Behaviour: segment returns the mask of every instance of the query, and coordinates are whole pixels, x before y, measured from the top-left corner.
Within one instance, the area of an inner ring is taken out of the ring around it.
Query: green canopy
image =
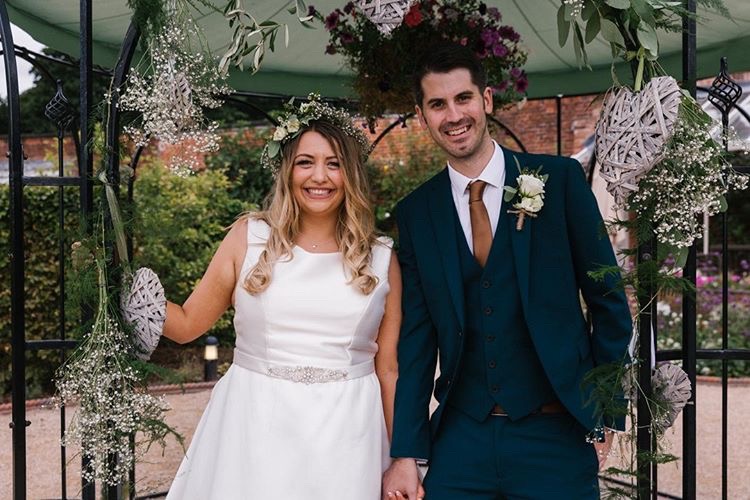
[[[487,0],[486,4],[500,8],[504,24],[512,25],[520,34],[529,54],[526,69],[529,75],[529,97],[539,97],[600,92],[611,86],[610,68],[611,55],[608,43],[600,38],[590,44],[588,50],[593,71],[579,69],[571,46],[559,47],[557,40],[556,13],[561,0]],[[254,75],[247,72],[235,72],[229,81],[235,89],[272,94],[301,95],[314,91],[333,97],[352,95],[348,84],[351,73],[339,55],[328,55],[324,52],[329,33],[321,26],[313,30],[303,28],[287,10],[293,1],[268,0],[246,1],[245,5],[258,20],[270,18],[290,25],[290,44],[285,48],[282,44],[266,56],[261,71]],[[720,56],[727,56],[731,71],[750,71],[750,0],[724,0],[732,15],[731,19],[698,11],[701,18],[697,27],[698,65],[698,77],[712,76],[718,72]],[[6,0],[11,20],[43,44],[76,57],[79,50],[79,4],[73,0]],[[125,0],[95,0],[93,8],[94,62],[106,66],[113,66],[130,20],[131,13]],[[220,55],[230,40],[231,32],[225,19],[218,12],[198,16],[213,51]],[[660,62],[668,73],[679,77],[681,73],[681,33],[661,34]],[[319,11],[325,14],[344,5],[345,0],[310,0]],[[225,0],[213,0],[219,5]]]

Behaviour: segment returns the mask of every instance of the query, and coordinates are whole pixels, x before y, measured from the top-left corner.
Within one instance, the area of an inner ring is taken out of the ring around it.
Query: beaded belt
[[[310,366],[302,366],[273,364],[255,357],[235,348],[233,362],[240,367],[269,376],[304,384],[323,383],[349,380],[365,376],[374,373],[374,361],[370,360],[366,362],[338,369]]]

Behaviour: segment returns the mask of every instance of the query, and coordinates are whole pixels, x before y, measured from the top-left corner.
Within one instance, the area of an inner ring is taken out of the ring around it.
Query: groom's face
[[[492,94],[490,88],[481,89],[473,83],[469,69],[459,68],[445,73],[428,73],[422,78],[421,85],[424,96],[422,102],[415,108],[423,129],[428,130],[433,139],[449,156],[449,160],[468,160],[479,151],[484,141],[489,141],[486,115],[492,112]]]

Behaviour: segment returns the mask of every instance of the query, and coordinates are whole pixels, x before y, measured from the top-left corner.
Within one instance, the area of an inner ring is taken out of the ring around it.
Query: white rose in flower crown
[[[530,213],[536,213],[540,211],[543,206],[543,200],[540,194],[532,197],[522,197],[521,201],[514,206],[517,208],[523,210]]]
[[[278,126],[275,130],[274,134],[273,135],[272,140],[277,142],[281,141],[286,137],[288,133],[287,129],[283,126]]]
[[[522,196],[534,197],[544,193],[544,181],[535,175],[523,174],[517,178],[518,190]]]
[[[294,133],[300,130],[300,121],[297,117],[296,115],[292,115],[287,121],[285,124],[285,127],[289,133]]]

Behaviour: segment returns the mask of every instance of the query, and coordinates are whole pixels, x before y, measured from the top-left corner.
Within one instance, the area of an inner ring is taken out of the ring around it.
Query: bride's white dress
[[[268,236],[268,226],[261,221],[248,220],[248,248],[235,294],[236,347],[233,364],[213,389],[212,395],[167,496],[168,500],[185,499],[205,500],[260,499],[302,500],[328,498],[364,500],[380,498],[381,476],[390,461],[379,383],[374,371],[377,332],[384,310],[391,243],[384,239],[373,248],[372,269],[380,280],[375,290],[366,296],[348,282],[340,253],[310,253],[295,246],[292,260],[276,262],[270,286],[261,294],[251,295],[240,286],[247,271],[256,263]]]

